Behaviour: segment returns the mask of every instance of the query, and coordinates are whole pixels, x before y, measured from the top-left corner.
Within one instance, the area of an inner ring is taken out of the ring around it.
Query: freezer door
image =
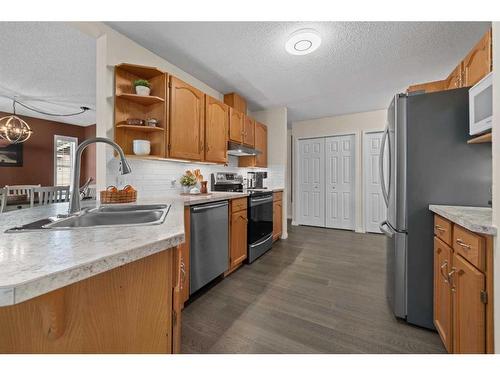
[[[381,231],[386,235],[387,262],[386,265],[387,269],[386,273],[387,277],[386,282],[386,293],[389,304],[395,316],[399,318],[406,319],[407,313],[407,276],[406,269],[407,235],[404,233],[397,233],[387,222],[383,222],[380,226]]]
[[[388,202],[387,221],[397,232],[405,232],[407,229],[406,204],[406,169],[407,153],[406,130],[407,123],[406,118],[406,107],[407,99],[404,94],[399,94],[395,96],[388,109],[388,117],[387,121],[388,125],[387,139],[388,155],[388,182],[387,194]]]

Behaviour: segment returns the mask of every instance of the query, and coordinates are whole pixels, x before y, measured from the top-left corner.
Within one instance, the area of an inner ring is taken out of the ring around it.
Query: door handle
[[[390,238],[392,238],[394,234],[395,233],[391,231],[389,226],[386,220],[379,224],[379,229],[386,235]],[[385,229],[386,226],[389,229]]]
[[[388,137],[389,128],[388,124],[387,127],[384,131],[382,138],[379,159],[379,172],[380,184],[382,192],[383,197],[386,205],[388,208],[388,195],[387,190],[385,184],[384,161],[385,161],[384,155],[386,140],[387,135]],[[389,183],[390,185],[390,180]]]

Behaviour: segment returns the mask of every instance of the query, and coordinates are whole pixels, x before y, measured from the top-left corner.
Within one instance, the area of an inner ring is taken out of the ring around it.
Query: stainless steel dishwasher
[[[218,202],[192,206],[190,210],[191,218],[190,231],[190,294],[192,294],[211,281],[220,275],[228,269],[228,256],[228,201]]]

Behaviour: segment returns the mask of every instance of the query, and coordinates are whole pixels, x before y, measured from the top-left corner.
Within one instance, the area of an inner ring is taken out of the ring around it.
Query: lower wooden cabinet
[[[453,242],[451,247],[435,235],[434,240],[434,324],[448,352],[453,353],[494,353],[493,336],[493,259],[492,238],[471,232],[455,223],[451,223],[451,230],[453,234]],[[484,261],[479,262],[477,255],[465,257],[464,248],[471,252],[480,247],[476,244],[484,242]],[[435,225],[442,225],[444,219],[435,215]]]
[[[434,236],[434,324],[448,352],[452,352],[452,339],[451,335],[452,329],[452,292],[449,283],[449,273],[451,269],[452,259],[452,252],[451,248],[438,238]]]
[[[275,192],[273,195],[273,242],[281,238],[282,232],[282,196],[282,192]]]
[[[180,250],[180,298],[182,306],[189,298],[189,283],[190,261],[190,208],[185,206],[184,211],[184,222],[185,238],[185,242],[179,246]]]
[[[230,245],[229,268],[229,272],[230,272],[240,266],[247,257],[247,225],[248,221],[247,212],[247,198],[242,198],[238,199],[231,200],[230,232]]]

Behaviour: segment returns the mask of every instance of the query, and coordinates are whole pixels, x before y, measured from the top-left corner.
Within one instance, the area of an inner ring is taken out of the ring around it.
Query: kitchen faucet
[[[93,143],[105,143],[113,147],[120,156],[120,171],[122,175],[127,174],[131,172],[131,168],[126,159],[121,147],[113,141],[107,138],[97,137],[83,141],[76,149],[73,171],[73,178],[69,208],[68,214],[71,215],[80,212],[80,198],[79,187],[81,163],[81,155],[87,146]]]

